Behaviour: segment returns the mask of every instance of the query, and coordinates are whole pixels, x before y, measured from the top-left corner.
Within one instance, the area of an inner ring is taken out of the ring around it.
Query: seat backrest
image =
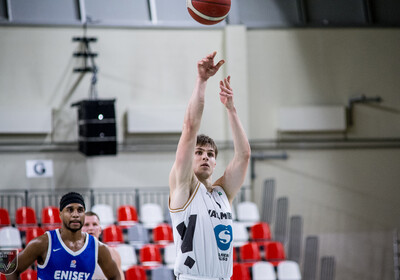
[[[26,245],[33,239],[39,236],[44,234],[44,230],[42,228],[38,227],[31,227],[27,229],[26,228],[25,235],[25,245]]]
[[[146,203],[141,206],[140,211],[140,219],[145,228],[153,228],[157,226],[159,224],[163,222],[164,218],[162,208],[159,204],[151,203]]]
[[[233,222],[232,226],[233,228],[233,240],[234,246],[240,247],[242,245],[248,242],[249,240],[249,235],[245,224],[240,222]]]
[[[149,234],[148,229],[144,228],[143,225],[139,224],[135,224],[127,229],[127,235],[126,237],[128,242],[136,248],[140,248],[145,244],[149,243],[150,237],[149,239]]]
[[[138,218],[136,209],[134,206],[130,205],[122,205],[118,207],[117,212],[117,220],[119,225],[125,228],[127,228],[132,225],[138,222]]]
[[[22,225],[20,226],[29,225],[37,225],[37,222],[36,213],[34,209],[30,207],[24,206],[23,207],[19,207],[16,211],[16,213],[15,222],[17,226]]]
[[[123,271],[125,271],[130,267],[137,264],[137,256],[135,250],[136,249],[132,246],[127,244],[119,244],[121,245],[117,245],[115,248],[118,252],[121,258],[121,267]]]
[[[37,280],[37,271],[32,269],[28,269],[26,270],[20,274],[20,279],[23,280]]]
[[[301,274],[299,266],[297,262],[292,261],[288,260],[285,260],[278,263],[277,268],[277,273],[278,279],[293,280],[301,280]]]
[[[256,203],[249,201],[244,201],[237,204],[237,217],[238,221],[247,222],[259,222],[260,220],[259,212]]]
[[[153,241],[154,243],[163,244],[165,245],[166,244],[173,242],[173,233],[172,228],[169,224],[163,223],[164,224],[160,224],[153,229]]]
[[[175,245],[174,243],[170,243],[164,247],[164,255],[163,253],[164,258],[164,262],[168,268],[174,268],[174,266],[176,258],[176,250]]]
[[[57,224],[61,225],[62,221],[61,221],[59,208],[55,206],[45,206],[47,207],[43,207],[41,213],[41,223],[42,225],[47,224]]]
[[[242,263],[234,263],[233,266],[233,273],[231,279],[232,280],[250,280],[250,273],[248,268]]]
[[[8,210],[4,208],[0,208],[0,227],[9,226],[11,225],[10,218]]]
[[[255,280],[277,280],[276,275],[274,267],[271,263],[263,261],[261,261],[253,264],[252,269],[252,279]]]
[[[284,247],[282,243],[277,241],[265,241],[267,242],[263,242],[261,246],[263,247],[264,253],[264,258],[265,260],[270,262],[275,266],[281,261],[285,259],[286,257],[285,251]]]
[[[140,250],[140,261],[143,266],[151,267],[155,267],[161,265],[162,260],[161,259],[161,253],[159,248],[154,244],[145,244]]]
[[[147,278],[145,269],[141,266],[139,266],[135,265],[128,268],[125,272],[125,279],[128,280],[146,280]]]
[[[255,224],[250,228],[250,234],[251,240],[256,241],[263,241],[270,240],[271,238],[271,233],[269,224],[264,222],[260,222]]]
[[[105,228],[104,229],[102,235],[102,242],[103,242],[110,245],[124,243],[123,234],[121,228],[115,225],[110,225]]]
[[[115,220],[113,210],[111,206],[106,204],[95,204],[91,209],[91,211],[97,214],[100,220],[100,224],[102,228],[104,228],[115,223]]]
[[[165,266],[161,266],[151,270],[151,279],[154,280],[175,280],[173,269],[169,268]]]
[[[241,261],[246,262],[252,262],[259,261],[261,260],[260,251],[257,243],[253,242],[248,242],[240,247],[239,249],[240,253],[240,257]]]
[[[0,248],[3,249],[10,249],[12,248],[17,249],[21,249],[22,247],[22,242],[20,233],[18,229],[14,227],[4,227],[0,229]]]

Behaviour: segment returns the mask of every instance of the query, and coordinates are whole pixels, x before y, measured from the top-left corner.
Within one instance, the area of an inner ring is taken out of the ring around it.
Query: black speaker
[[[111,155],[117,155],[117,148],[116,125],[115,110],[114,106],[115,100],[97,100],[83,100],[71,105],[78,107],[78,122],[79,144],[79,151],[88,156]]]

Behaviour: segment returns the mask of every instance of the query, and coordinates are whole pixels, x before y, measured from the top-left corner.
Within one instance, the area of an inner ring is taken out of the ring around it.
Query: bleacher
[[[175,255],[170,217],[168,209],[168,188],[121,188],[99,189],[29,190],[0,190],[0,248],[16,248],[21,251],[29,241],[49,230],[60,227],[58,204],[62,195],[70,191],[77,191],[84,196],[87,210],[91,210],[99,215],[103,230],[100,239],[105,243],[116,248],[121,256],[123,270],[127,280],[132,279],[174,279],[173,270]],[[286,197],[275,198],[275,186],[273,180],[267,180],[264,185],[261,212],[250,198],[250,188],[244,186],[234,201],[232,209],[233,223],[233,280],[282,280],[317,279],[318,253],[318,236],[306,236],[304,253],[301,257],[302,229],[302,216],[288,216],[288,206],[289,202]],[[320,280],[334,280],[335,258],[329,256],[321,256]],[[21,276],[21,280],[33,279],[36,267],[32,266],[28,272]]]
[[[73,189],[85,197],[87,210],[91,210],[99,215],[103,231],[100,238],[102,242],[117,249],[121,256],[123,270],[127,279],[173,279],[173,269],[175,258],[175,251],[167,202],[169,193],[167,188],[125,189],[114,189],[110,190],[85,190]],[[234,231],[234,248],[233,253],[234,263],[232,279],[301,279],[300,270],[297,263],[286,259],[284,244],[273,239],[269,223],[260,221],[260,214],[256,204],[248,200],[249,189],[244,188],[233,203]],[[27,205],[9,209],[3,208],[0,212],[0,225],[4,228],[0,228],[0,236],[12,236],[16,239],[1,237],[1,240],[9,240],[9,244],[0,240],[0,248],[17,248],[21,250],[34,238],[49,230],[61,227],[59,216],[58,203],[62,195],[70,190],[47,191],[43,190],[32,190],[30,191],[11,191],[0,195],[8,201],[8,205],[17,205],[21,201],[25,201]],[[277,275],[285,275],[286,267],[290,267],[293,272],[291,277],[288,271],[285,277]],[[30,275],[35,272],[28,271],[26,275]],[[242,232],[242,236],[237,233]]]
[[[0,248],[16,248],[21,251],[29,241],[49,230],[60,227],[58,204],[62,195],[71,191],[79,192],[84,196],[87,210],[91,210],[99,215],[103,231],[100,239],[105,243],[116,248],[121,256],[123,270],[127,279],[174,279],[173,272],[175,253],[168,204],[169,188],[120,188],[98,189],[18,190],[0,190]],[[233,280],[280,280],[317,279],[318,253],[318,236],[306,236],[305,241],[304,255],[301,257],[302,229],[302,216],[288,216],[288,197],[275,198],[275,186],[273,180],[267,180],[264,185],[261,211],[251,199],[250,187],[243,187],[233,203],[232,211],[233,223]],[[335,258],[329,256],[321,256],[320,280],[334,280]],[[21,280],[35,279],[35,266],[21,276]]]

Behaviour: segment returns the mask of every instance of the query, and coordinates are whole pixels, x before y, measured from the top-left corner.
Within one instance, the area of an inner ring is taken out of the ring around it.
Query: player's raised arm
[[[216,55],[215,51],[198,62],[197,67],[198,73],[194,90],[188,104],[185,114],[181,137],[178,144],[175,161],[170,173],[169,186],[170,184],[170,207],[175,209],[183,206],[189,197],[191,192],[191,184],[195,178],[192,164],[196,142],[197,131],[199,130],[205,101],[205,92],[207,80],[215,74],[225,61],[221,60],[215,64],[214,59]]]
[[[228,115],[229,122],[233,137],[234,149],[234,156],[228,165],[223,175],[215,184],[222,186],[226,193],[231,204],[244,181],[249,163],[251,152],[249,143],[246,134],[238,116],[234,103],[234,95],[233,90],[230,84],[230,76],[229,76],[220,82],[220,98],[221,102],[226,108]]]

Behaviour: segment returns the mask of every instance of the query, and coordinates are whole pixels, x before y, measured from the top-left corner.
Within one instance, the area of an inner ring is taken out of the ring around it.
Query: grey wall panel
[[[400,24],[400,1],[398,0],[371,0],[370,3],[372,11],[372,17],[373,23],[381,24],[386,25],[395,25],[399,26]]]
[[[8,16],[7,9],[6,0],[0,0],[0,22],[2,21],[6,21],[8,20]]]
[[[11,6],[11,13],[13,22],[32,23],[57,24],[72,24],[79,23],[80,21],[78,0],[70,1],[72,0],[32,0],[28,1],[24,0],[10,0]]]
[[[147,0],[115,0],[111,1],[107,0],[84,0],[85,5],[86,15],[91,18],[94,22],[98,22],[99,24],[122,25],[129,25],[137,23],[150,23],[150,15],[149,8]]]
[[[305,10],[307,19],[307,23],[314,25],[322,25],[343,26],[360,25],[367,24],[363,0],[305,0]]]
[[[186,2],[187,1],[177,0],[169,0],[167,1],[163,0],[156,0],[157,18],[160,21],[181,21],[191,23],[194,21],[187,11]]]
[[[286,27],[301,24],[299,12],[299,1],[295,0],[238,0],[237,3],[238,4],[239,16],[242,23],[249,27]]]

